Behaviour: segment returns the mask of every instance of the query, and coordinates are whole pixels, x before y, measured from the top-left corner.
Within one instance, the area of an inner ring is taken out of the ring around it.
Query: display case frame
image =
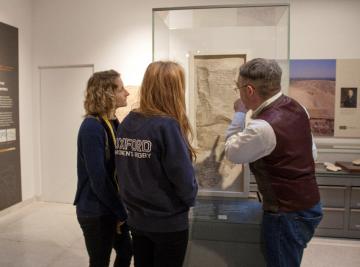
[[[181,64],[184,68],[187,82],[186,91],[186,99],[187,113],[195,134],[194,146],[199,148],[196,112],[196,104],[198,100],[195,82],[196,78],[195,69],[195,58],[203,56],[219,56],[229,57],[245,55],[246,61],[256,57],[276,58],[283,66],[288,69],[289,51],[289,36],[290,6],[287,0],[287,3],[271,4],[248,4],[204,6],[178,7],[153,8],[153,61],[162,60],[172,60]],[[224,188],[203,186],[200,180],[199,187],[199,195],[204,196],[227,197],[238,197],[245,198],[249,196],[250,172],[248,165],[244,164],[241,171],[241,185],[235,188]],[[200,155],[199,160],[194,166],[198,172],[198,164],[204,163],[207,158]],[[288,78],[288,70],[285,70],[284,80],[285,82],[284,91],[287,92]],[[225,121],[230,124],[233,115],[226,115]],[[232,107],[237,96],[233,95],[231,101],[227,104]],[[221,150],[214,158],[221,159]],[[226,90],[231,90],[235,87],[234,83],[231,89],[228,85]],[[224,134],[227,128],[220,127]],[[217,12],[223,17],[216,18]],[[237,78],[233,76],[231,83]],[[224,144],[224,138],[221,143]],[[197,171],[198,182],[199,176]]]
[[[247,58],[251,57],[251,52],[248,50],[244,50],[240,51],[193,51],[189,52],[189,70],[188,111],[188,115],[190,122],[193,127],[194,137],[202,133],[198,133],[197,120],[196,112],[198,111],[197,106],[199,102],[198,88],[196,84],[199,82],[197,77],[196,64],[197,59],[213,61],[212,65],[219,63],[219,61],[230,59],[239,59],[239,63],[238,68],[244,63],[246,62]],[[234,197],[247,198],[249,195],[249,183],[250,171],[247,164],[243,164],[236,166],[232,166],[232,171],[234,174],[234,168],[238,168],[238,175],[242,177],[235,179],[238,184],[238,186],[231,189],[219,190],[219,188],[208,188],[201,186],[201,180],[200,185],[199,195],[202,196],[229,197]],[[194,138],[194,144],[199,150],[198,138]],[[237,79],[235,75],[230,81],[233,82]],[[229,179],[234,179],[233,177],[224,177],[224,180]],[[224,164],[230,164],[222,162],[220,166],[224,167]],[[199,169],[199,165],[195,163],[195,168]],[[216,156],[217,160],[219,160],[219,155]],[[221,182],[225,184],[226,180]],[[231,86],[235,87],[235,83]],[[214,162],[215,165],[218,162]],[[200,180],[199,176],[197,180]],[[225,133],[225,128],[223,132]]]

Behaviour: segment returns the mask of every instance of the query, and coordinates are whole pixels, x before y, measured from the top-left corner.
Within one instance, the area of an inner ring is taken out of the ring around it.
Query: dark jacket
[[[351,96],[353,97],[346,96],[344,101],[344,105],[342,106],[346,107],[355,108],[357,107],[356,99],[357,101],[356,96],[356,95]]]
[[[86,117],[82,123],[78,135],[78,144],[77,165],[78,181],[77,190],[74,203],[76,206],[78,216],[98,216],[112,214],[116,216],[119,220],[125,220],[127,215],[118,192],[116,177],[114,177],[115,172],[114,151],[114,144],[109,130],[101,118],[91,117]],[[113,121],[116,127],[118,122]]]
[[[168,232],[181,231],[188,228],[188,210],[194,203],[198,187],[195,179],[194,172],[188,149],[176,120],[168,117],[154,116],[145,116],[135,112],[131,112],[118,127],[116,145],[116,166],[119,171],[118,173],[120,188],[120,193],[128,209],[128,224],[138,230],[150,232]]]

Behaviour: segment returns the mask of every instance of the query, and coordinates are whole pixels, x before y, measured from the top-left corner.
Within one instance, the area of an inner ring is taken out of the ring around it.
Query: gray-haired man
[[[229,127],[225,149],[227,158],[236,163],[250,163],[250,168],[255,176],[259,190],[263,197],[263,215],[262,228],[264,239],[267,263],[267,267],[291,267],[300,266],[304,248],[311,238],[322,217],[322,213],[318,188],[316,181],[313,154],[314,148],[308,115],[304,108],[294,100],[281,93],[281,69],[276,61],[256,58],[241,66],[237,86],[241,97],[234,103],[235,115],[234,120]],[[245,126],[245,114],[248,109],[253,110],[252,120]]]

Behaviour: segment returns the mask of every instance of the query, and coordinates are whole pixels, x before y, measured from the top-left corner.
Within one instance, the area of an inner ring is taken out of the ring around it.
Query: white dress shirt
[[[271,125],[267,121],[260,119],[252,119],[245,125],[246,114],[242,112],[236,112],[232,121],[228,128],[226,135],[227,139],[225,146],[225,156],[231,161],[235,163],[250,163],[255,161],[272,153],[276,146],[276,135]],[[281,96],[281,91],[264,102],[253,112],[253,116],[255,116],[264,108],[269,105]],[[312,151],[315,160],[317,156],[317,149],[313,140]]]

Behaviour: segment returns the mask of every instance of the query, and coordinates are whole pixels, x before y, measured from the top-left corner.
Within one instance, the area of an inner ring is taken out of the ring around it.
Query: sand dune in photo
[[[334,132],[333,123],[334,125],[335,103],[335,81],[329,80],[291,80],[290,82],[289,95],[299,102],[301,104],[306,107],[310,115],[311,121],[311,125],[314,135],[323,136],[332,136]]]

